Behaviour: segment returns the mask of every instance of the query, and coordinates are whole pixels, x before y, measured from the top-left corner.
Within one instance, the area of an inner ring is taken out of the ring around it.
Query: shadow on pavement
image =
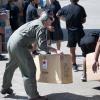
[[[12,95],[8,95],[3,98],[9,98],[19,100],[27,100],[27,97],[25,96],[21,96],[13,94]]]
[[[83,96],[70,93],[54,93],[56,94],[52,94],[48,95],[49,100],[100,100],[100,96],[97,95],[92,97],[87,97]]]
[[[100,90],[100,86],[99,87],[95,87],[92,89]]]
[[[100,100],[100,95],[95,95],[92,97],[87,97],[83,96],[70,93],[53,93],[55,94],[51,94],[47,95],[48,99],[49,100]],[[3,97],[7,99],[8,98],[14,99],[17,100],[28,100],[26,96],[12,95],[6,95],[8,96]]]

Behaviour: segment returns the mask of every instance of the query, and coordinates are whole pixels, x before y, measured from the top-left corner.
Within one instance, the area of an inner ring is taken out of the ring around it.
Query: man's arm
[[[100,36],[99,38],[96,46],[95,53],[95,61],[98,61],[99,56],[100,52]]]
[[[97,68],[99,67],[99,63],[98,60],[100,52],[100,36],[99,38],[96,46],[94,58],[94,62],[92,66],[92,69],[94,73],[97,72]]]
[[[40,49],[47,52],[48,54],[49,51],[57,53],[57,50],[54,48],[48,46],[47,43],[47,37],[45,31],[46,33],[45,29],[40,29],[38,32],[36,37],[37,39],[39,49]]]
[[[86,17],[84,19],[83,17],[81,21],[82,23],[82,24],[86,22]]]
[[[64,17],[65,13],[65,7],[62,8],[57,12],[56,16],[60,18],[61,20],[65,21],[65,15]]]

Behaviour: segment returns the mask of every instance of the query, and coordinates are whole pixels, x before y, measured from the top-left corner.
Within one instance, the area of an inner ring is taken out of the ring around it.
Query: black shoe
[[[47,52],[47,54],[52,54],[49,52]]]
[[[8,60],[9,59],[4,57],[6,56],[0,55],[0,61],[4,60]]]
[[[74,72],[77,72],[78,70],[78,65],[77,64],[73,64],[73,68]]]
[[[82,76],[81,79],[82,82],[87,82],[87,81],[86,77]]]
[[[11,94],[9,95],[13,94],[13,90],[10,88],[6,89],[2,89],[1,92],[3,94]]]

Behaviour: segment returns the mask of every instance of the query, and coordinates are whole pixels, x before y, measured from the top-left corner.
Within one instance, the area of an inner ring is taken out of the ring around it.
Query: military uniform
[[[10,59],[8,63],[7,62],[6,67],[3,79],[3,83],[2,87],[5,89],[11,87],[12,85],[11,83],[14,72],[18,66],[19,66],[19,67],[21,71],[24,82],[25,90],[27,94],[30,97],[28,98],[33,98],[39,95],[38,90],[37,92],[36,75],[36,67],[34,63],[33,59],[30,53],[28,48],[32,43],[37,42],[39,48],[47,52],[49,51],[49,47],[47,47],[46,37],[45,30],[45,29],[41,21],[41,20],[38,19],[27,23],[23,25],[14,32],[9,39],[7,46],[8,51]]]

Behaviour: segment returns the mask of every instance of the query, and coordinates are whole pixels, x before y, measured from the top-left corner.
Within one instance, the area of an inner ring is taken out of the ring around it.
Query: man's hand
[[[52,32],[54,32],[55,31],[53,26],[48,26],[47,29]]]
[[[54,47],[53,49],[52,47],[51,52],[57,53],[57,51]]]
[[[98,62],[94,62],[92,66],[92,69],[95,74],[99,68],[99,62],[97,61]]]
[[[63,55],[63,52],[61,50],[57,50],[57,54],[59,54]]]

